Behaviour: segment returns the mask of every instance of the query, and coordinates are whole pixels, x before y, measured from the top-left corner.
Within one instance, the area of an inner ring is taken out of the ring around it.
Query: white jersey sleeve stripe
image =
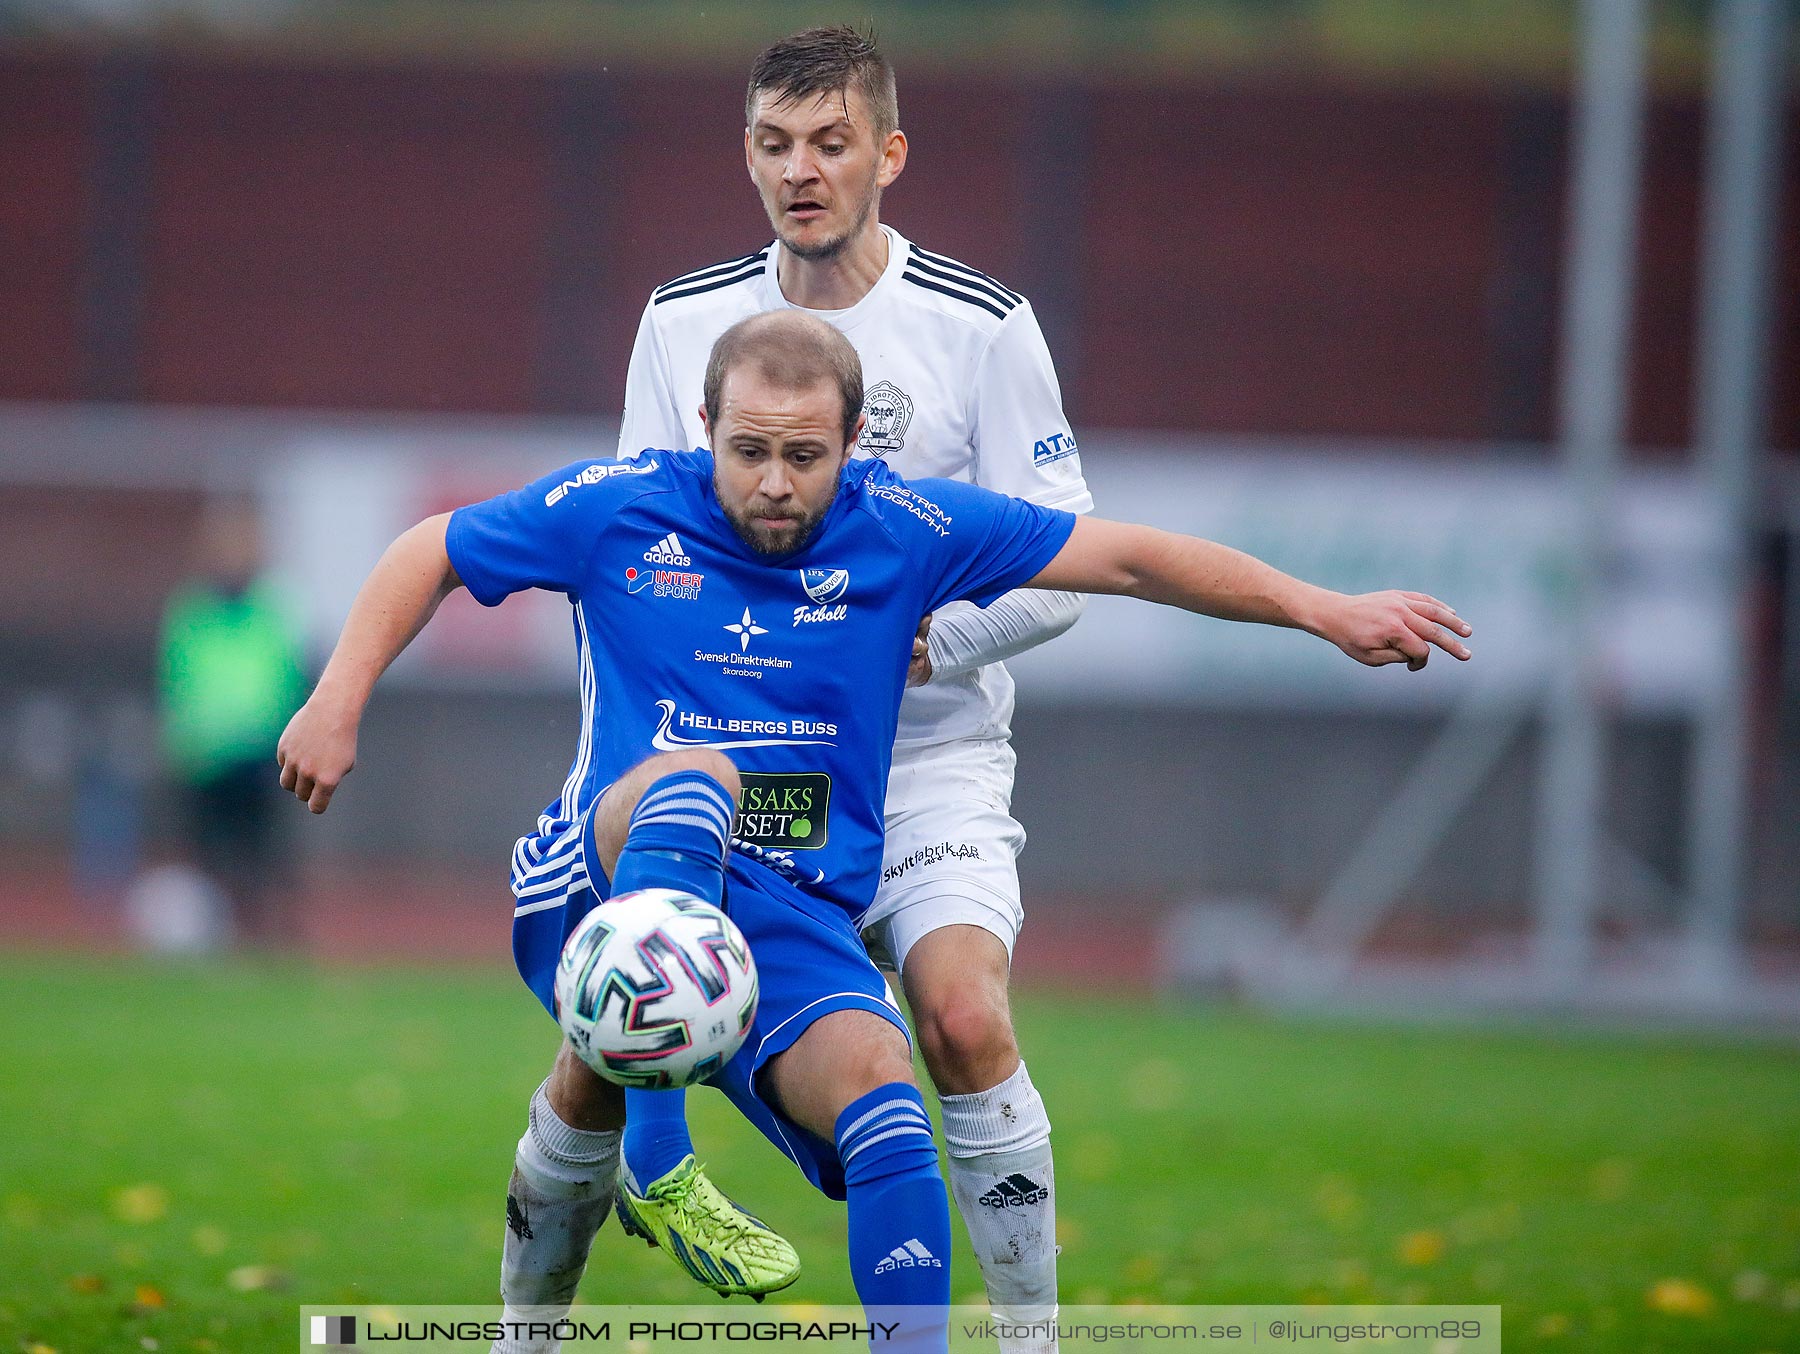
[[[948,283],[988,295],[1006,310],[1014,308],[1019,302],[1010,298],[1001,288],[936,267],[920,259],[913,259],[908,262],[908,267]]]
[[[738,270],[748,264],[765,260],[768,253],[768,245],[763,249],[727,262],[700,269],[680,276],[656,288],[654,294],[661,294],[690,284],[699,282]]]
[[[1005,319],[1008,312],[984,297],[933,281],[915,271],[913,265],[909,264],[904,273],[904,279],[913,284],[974,305],[1000,319]]]
[[[949,257],[935,254],[913,243],[911,247],[913,253],[920,258],[948,269],[970,275],[999,289],[1015,304],[1023,301],[1023,297],[991,276]]]
[[[695,284],[679,290],[660,292],[654,296],[654,304],[660,305],[666,302],[702,294],[761,277],[764,271],[763,265],[758,263],[737,273],[718,279]]]

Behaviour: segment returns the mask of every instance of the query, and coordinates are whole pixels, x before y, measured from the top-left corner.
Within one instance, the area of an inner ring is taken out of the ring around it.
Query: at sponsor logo
[[[1060,461],[1076,455],[1078,451],[1078,445],[1073,435],[1065,432],[1058,432],[1036,442],[1033,451],[1034,464],[1040,466]]]

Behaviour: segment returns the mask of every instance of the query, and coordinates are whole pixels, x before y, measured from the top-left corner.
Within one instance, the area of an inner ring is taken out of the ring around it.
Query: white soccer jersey
[[[838,327],[856,348],[864,368],[866,424],[855,454],[883,458],[904,478],[939,477],[973,483],[1050,507],[1085,513],[1093,508],[1047,346],[1027,300],[961,262],[930,253],[883,226],[889,247],[888,265],[872,289],[852,308],[810,312]],[[619,453],[628,458],[648,448],[687,449],[707,444],[700,418],[705,367],[713,342],[734,322],[757,313],[790,307],[777,282],[778,241],[743,258],[695,271],[656,289],[645,308],[630,363]],[[902,707],[896,747],[920,747],[964,739],[1009,737],[1014,684],[1001,663],[908,690]]]

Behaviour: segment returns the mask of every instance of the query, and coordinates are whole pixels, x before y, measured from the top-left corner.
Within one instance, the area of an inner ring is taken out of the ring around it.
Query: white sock
[[[544,1083],[530,1101],[528,1129],[519,1142],[509,1188],[501,1277],[503,1321],[547,1325],[561,1319],[573,1302],[593,1240],[613,1205],[621,1132],[577,1130],[562,1121],[549,1104]],[[524,1330],[494,1343],[493,1354],[552,1354],[561,1346],[546,1333]]]
[[[1001,1354],[1040,1354],[1057,1349],[1054,1324],[1057,1310],[1054,1182],[1049,1119],[1022,1061],[1011,1077],[985,1092],[940,1097],[943,1132],[948,1154],[947,1180],[971,1239],[995,1318],[1023,1328],[1000,1340]]]

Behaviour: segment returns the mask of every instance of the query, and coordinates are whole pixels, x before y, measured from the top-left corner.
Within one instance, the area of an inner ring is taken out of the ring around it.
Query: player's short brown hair
[[[867,37],[849,24],[807,29],[767,47],[753,63],[746,100],[746,126],[754,124],[759,93],[771,92],[776,105],[857,88],[870,108],[878,144],[898,127],[897,92],[893,69],[875,45],[872,31]]]
[[[732,370],[746,362],[755,364],[760,376],[783,389],[801,390],[822,382],[835,387],[842,399],[842,433],[846,447],[852,439],[864,400],[863,376],[859,356],[843,333],[821,320],[792,309],[760,313],[739,321],[722,333],[712,347],[705,372],[703,398],[709,429],[717,435],[723,383]]]

